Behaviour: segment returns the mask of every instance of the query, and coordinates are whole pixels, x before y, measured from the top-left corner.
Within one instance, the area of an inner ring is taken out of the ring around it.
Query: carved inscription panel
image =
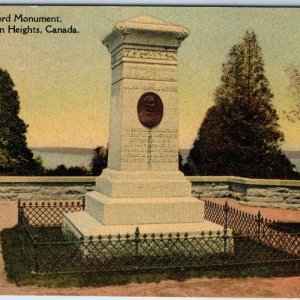
[[[163,86],[150,83],[144,84],[145,85],[138,84],[134,84],[128,84],[124,86],[124,89],[127,90],[140,90],[149,91],[149,90],[157,92],[177,92],[177,90],[176,86],[170,86],[172,85],[166,86],[168,85]]]
[[[113,84],[123,79],[129,79],[149,81],[156,81],[173,82],[177,82],[177,72],[176,67],[172,66],[166,66],[156,65],[152,66],[147,64],[133,64],[131,65],[129,64],[125,66],[120,66],[120,65],[113,69],[112,76],[112,84]]]
[[[146,163],[151,169],[151,165],[155,164],[172,163],[177,163],[178,159],[178,129],[159,129],[155,128],[151,129],[137,128],[128,128],[122,130],[122,142],[121,161],[125,162],[136,163]]]
[[[130,79],[148,80],[157,81],[169,81],[176,82],[177,80],[177,75],[175,67],[164,67],[160,66],[142,65],[128,65],[127,67],[126,65],[124,77]]]

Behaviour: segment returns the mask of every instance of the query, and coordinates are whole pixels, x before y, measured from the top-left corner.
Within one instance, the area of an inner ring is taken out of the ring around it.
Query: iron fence
[[[58,201],[38,201],[34,202],[30,201],[22,201],[18,200],[18,218],[22,216],[23,220],[18,219],[18,224],[21,222],[25,222],[29,226],[49,227],[56,226],[61,226],[63,221],[63,214],[65,213],[82,211],[85,207],[85,200],[71,201],[66,200],[57,202]]]
[[[275,221],[265,218],[263,218],[260,212],[255,215],[238,210],[229,206],[227,202],[223,204],[216,203],[208,200],[204,200],[205,206],[204,212],[205,216],[205,219],[231,229],[236,234],[245,235],[252,239],[259,241],[265,245],[288,253],[292,255],[300,256],[300,238],[299,233],[276,223]]]
[[[19,202],[18,207],[19,231],[25,257],[32,272],[43,273],[98,272],[153,270],[192,268],[197,268],[215,266],[244,265],[271,262],[291,262],[299,265],[300,261],[299,246],[299,235],[278,231],[269,227],[273,222],[268,219],[267,223],[260,215],[250,215],[231,208],[228,204],[222,205],[205,200],[205,218],[223,226],[225,230],[214,233],[201,231],[197,234],[141,234],[138,227],[134,233],[123,235],[103,237],[99,236],[77,239],[73,236],[64,234],[61,228],[63,212],[84,210],[84,202],[62,204],[52,203],[45,205],[26,202]],[[52,214],[48,214],[53,206]],[[34,215],[38,212],[38,217]]]

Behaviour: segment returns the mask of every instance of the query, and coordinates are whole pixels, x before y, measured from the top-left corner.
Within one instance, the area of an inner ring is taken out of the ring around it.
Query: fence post
[[[228,218],[229,206],[226,200],[224,207],[223,206],[224,216],[224,229],[223,233],[224,245],[224,254],[228,253],[227,252],[227,243],[228,237],[227,233],[228,225]]]
[[[257,218],[257,234],[260,239],[261,233],[261,225],[262,217],[260,211],[258,211]]]
[[[134,242],[135,240],[135,253],[136,259],[139,255],[139,250],[140,234],[139,227],[137,227],[135,233],[135,237]]]
[[[224,216],[224,230],[228,231],[227,230],[228,226],[228,220],[229,206],[226,200],[224,207],[223,206]]]
[[[38,272],[38,262],[37,245],[34,240],[33,242],[32,240],[33,244],[33,269],[31,270],[31,274],[37,274]]]

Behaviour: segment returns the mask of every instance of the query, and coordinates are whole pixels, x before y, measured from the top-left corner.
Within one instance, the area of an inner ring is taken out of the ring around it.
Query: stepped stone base
[[[198,199],[191,197],[167,197],[145,198],[112,198],[95,191],[86,194],[86,204],[85,211],[95,218],[99,222],[104,225],[120,225],[143,224],[179,223],[198,223],[204,221],[204,203]]]
[[[86,239],[91,236],[96,237],[100,235],[104,238],[110,235],[115,238],[119,234],[124,237],[127,233],[133,236],[138,226],[140,234],[174,234],[179,233],[199,236],[202,231],[207,234],[222,236],[224,227],[204,220],[204,203],[200,200],[191,196],[163,197],[143,197],[127,198],[111,197],[97,191],[93,191],[86,194],[85,211],[65,214],[64,217],[63,228],[64,232],[72,234],[79,238],[83,237]]]
[[[194,235],[199,235],[202,231],[207,234],[212,231],[212,236],[216,235],[218,231],[223,235],[223,227],[219,225],[206,221],[196,223],[180,223],[146,224],[118,225],[105,225],[100,223],[96,219],[83,210],[82,212],[72,213],[65,214],[64,219],[63,230],[66,232],[70,232],[78,238],[84,237],[86,239],[91,236],[96,237],[100,235],[104,238],[111,234],[113,238],[119,234],[124,237],[127,233],[133,236],[138,226],[139,228],[140,234],[159,234],[161,233],[166,234],[170,233],[174,234],[178,233],[183,234],[187,232],[189,236]]]
[[[128,171],[123,171],[106,168],[96,180],[95,190],[107,196],[114,198],[130,198],[173,197],[190,197],[191,193],[191,184],[184,176],[182,172],[176,171],[136,171],[132,172]]]

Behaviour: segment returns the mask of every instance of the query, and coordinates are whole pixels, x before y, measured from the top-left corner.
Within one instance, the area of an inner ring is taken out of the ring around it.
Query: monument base
[[[93,217],[99,222],[104,225],[122,225],[145,224],[179,223],[198,223],[204,221],[204,203],[197,198],[189,197],[169,197],[135,198],[112,198],[96,191],[86,193],[85,211]]]
[[[93,191],[86,194],[86,198],[85,211],[64,214],[63,231],[66,235],[71,235],[77,238],[82,238],[87,242],[92,235],[94,241],[98,240],[100,235],[103,240],[111,239],[117,241],[120,239],[125,239],[128,234],[131,238],[135,238],[137,227],[141,238],[145,234],[149,238],[155,235],[155,239],[160,239],[161,233],[166,239],[170,233],[176,239],[178,233],[181,237],[180,244],[184,243],[185,236],[186,232],[190,238],[195,237],[204,244],[204,253],[223,253],[227,249],[234,249],[226,237],[223,238],[224,230],[222,226],[204,220],[204,203],[198,199],[193,197],[182,197],[122,198],[113,198],[97,191]],[[90,250],[84,249],[85,255],[95,255],[94,250],[90,253]],[[227,237],[231,236],[231,230],[227,230]]]
[[[112,198],[145,198],[160,197],[158,198],[167,197],[190,197],[191,193],[191,183],[184,177],[183,173],[177,170],[175,171],[123,171],[106,168],[96,180],[95,190]]]
[[[68,213],[64,215],[63,228],[64,232],[68,232],[74,235],[78,238],[87,238],[91,236],[95,238],[100,235],[104,238],[110,235],[115,238],[118,235],[125,236],[126,234],[133,235],[138,227],[141,234],[178,234],[199,235],[202,231],[207,235],[210,231],[213,236],[218,234],[218,236],[223,235],[223,227],[208,221],[204,221],[204,203],[198,199],[193,197],[132,198],[112,198],[96,191],[93,191],[86,194],[86,198],[85,211],[73,213]]]
[[[99,222],[87,212],[83,211],[81,212],[65,214],[63,226],[63,231],[71,233],[78,238],[82,238],[88,239],[91,235],[96,239],[99,235],[103,238],[110,236],[117,237],[119,234],[124,237],[127,234],[134,236],[137,226],[141,235],[146,234],[148,235],[153,233],[157,235],[161,234],[176,234],[178,233],[183,235],[187,233],[191,236],[195,235],[199,236],[201,232],[208,234],[211,232],[211,236],[223,236],[223,227],[208,221],[206,221],[195,223],[173,223],[151,224],[117,225],[104,225]]]

